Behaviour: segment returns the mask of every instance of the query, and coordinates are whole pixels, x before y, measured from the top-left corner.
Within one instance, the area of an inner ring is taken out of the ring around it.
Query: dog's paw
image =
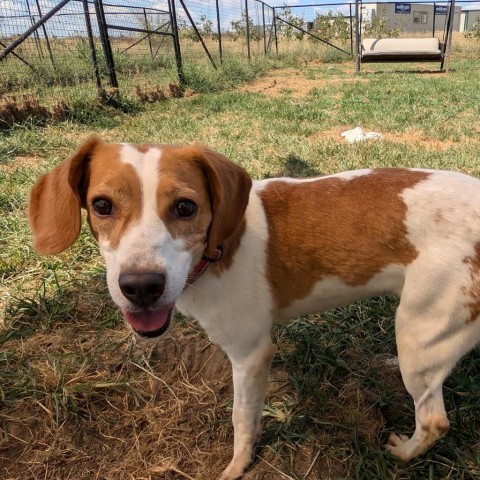
[[[233,459],[228,466],[223,472],[217,480],[237,480],[243,478],[246,471],[251,463],[251,458],[248,454],[245,458],[241,458]]]
[[[383,364],[386,368],[398,370],[399,368],[399,361],[398,356],[390,355],[386,355],[383,361]]]
[[[386,449],[393,455],[402,461],[407,462],[411,459],[411,455],[409,454],[410,446],[410,438],[407,436],[402,434],[398,435],[392,433],[389,437],[387,442]]]
[[[229,466],[220,476],[217,480],[238,480],[242,478],[244,474],[243,470],[239,470],[231,469]]]

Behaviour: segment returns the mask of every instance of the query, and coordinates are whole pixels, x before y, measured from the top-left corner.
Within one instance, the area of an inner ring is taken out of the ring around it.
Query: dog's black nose
[[[140,273],[124,273],[119,275],[119,287],[125,297],[137,306],[146,307],[154,303],[164,292],[166,279],[164,273],[146,272]]]

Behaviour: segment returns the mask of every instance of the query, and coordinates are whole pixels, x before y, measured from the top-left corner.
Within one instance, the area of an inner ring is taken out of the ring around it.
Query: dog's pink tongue
[[[140,312],[135,312],[123,311],[124,316],[133,328],[138,331],[142,331],[146,332],[159,330],[161,328],[168,322],[169,316],[172,308],[166,308],[168,309],[156,310],[154,311],[148,310]]]

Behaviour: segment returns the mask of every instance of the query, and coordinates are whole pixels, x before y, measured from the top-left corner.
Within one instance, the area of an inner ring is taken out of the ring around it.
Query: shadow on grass
[[[362,72],[366,75],[390,74],[418,74],[422,75],[441,74],[447,74],[446,70],[435,69],[437,70],[429,69],[412,69],[406,70],[397,69],[393,70],[378,70],[376,71]],[[450,72],[455,72],[455,69],[450,68]]]
[[[317,176],[321,175],[321,172],[315,167],[311,165],[300,157],[294,154],[289,154],[285,159],[281,168],[274,173],[271,177],[296,177],[294,178]]]

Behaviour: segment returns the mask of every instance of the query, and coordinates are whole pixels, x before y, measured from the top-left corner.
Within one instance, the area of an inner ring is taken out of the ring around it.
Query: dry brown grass
[[[29,94],[20,96],[6,95],[0,100],[0,128],[7,128],[15,124],[23,122],[31,118],[46,118],[51,116],[53,112],[41,105],[38,99],[33,95]]]
[[[5,95],[0,98],[0,129],[7,129],[17,124],[21,124],[27,121],[32,121],[38,123],[43,123],[49,119],[60,121],[67,119],[73,110],[72,106],[63,99],[54,101],[48,106],[43,105],[38,97],[33,94],[25,94],[21,95]],[[99,101],[95,100],[96,104]]]
[[[196,332],[188,327],[174,329],[174,338],[157,345],[135,346],[126,330],[108,332],[103,341],[116,345],[115,351],[103,350],[96,342],[96,333],[85,323],[80,330],[66,332],[62,330],[36,334],[26,340],[7,342],[3,347],[16,353],[28,365],[33,380],[45,394],[37,399],[34,395],[2,411],[4,437],[0,444],[0,467],[5,479],[28,479],[49,478],[68,479],[91,478],[117,479],[146,478],[153,479],[208,478],[212,469],[219,469],[230,453],[223,445],[232,441],[228,419],[229,413],[221,393],[229,393],[230,370],[225,355],[203,338],[192,341]],[[39,353],[48,350],[48,357]],[[74,345],[71,341],[72,337],[77,339]]]
[[[203,335],[193,323],[174,326],[170,339],[135,344],[126,328],[103,332],[101,345],[91,323],[77,319],[70,329],[61,328],[37,333],[23,340],[11,340],[3,345],[2,353],[13,352],[16,361],[28,367],[33,381],[43,393],[29,396],[2,411],[3,437],[0,441],[0,467],[4,480],[71,479],[91,478],[110,480],[132,479],[199,480],[214,479],[228,463],[233,443],[232,427],[230,422],[232,393],[230,366],[226,356]],[[300,478],[316,479],[319,466],[324,465],[328,472],[346,473],[343,468],[342,452],[332,446],[343,441],[348,445],[352,435],[348,425],[356,425],[357,435],[373,440],[384,427],[384,421],[376,411],[368,408],[372,401],[353,376],[338,387],[336,401],[323,413],[324,423],[347,426],[334,437],[324,432],[295,448],[285,448],[281,456],[270,448],[260,451],[258,459],[246,479],[274,480],[285,477],[279,474],[284,462],[292,464]],[[271,373],[269,387],[269,411],[265,417],[275,423],[293,421],[298,394],[288,382],[289,375],[284,366],[275,366]],[[315,399],[311,397],[302,408],[314,408]]]

